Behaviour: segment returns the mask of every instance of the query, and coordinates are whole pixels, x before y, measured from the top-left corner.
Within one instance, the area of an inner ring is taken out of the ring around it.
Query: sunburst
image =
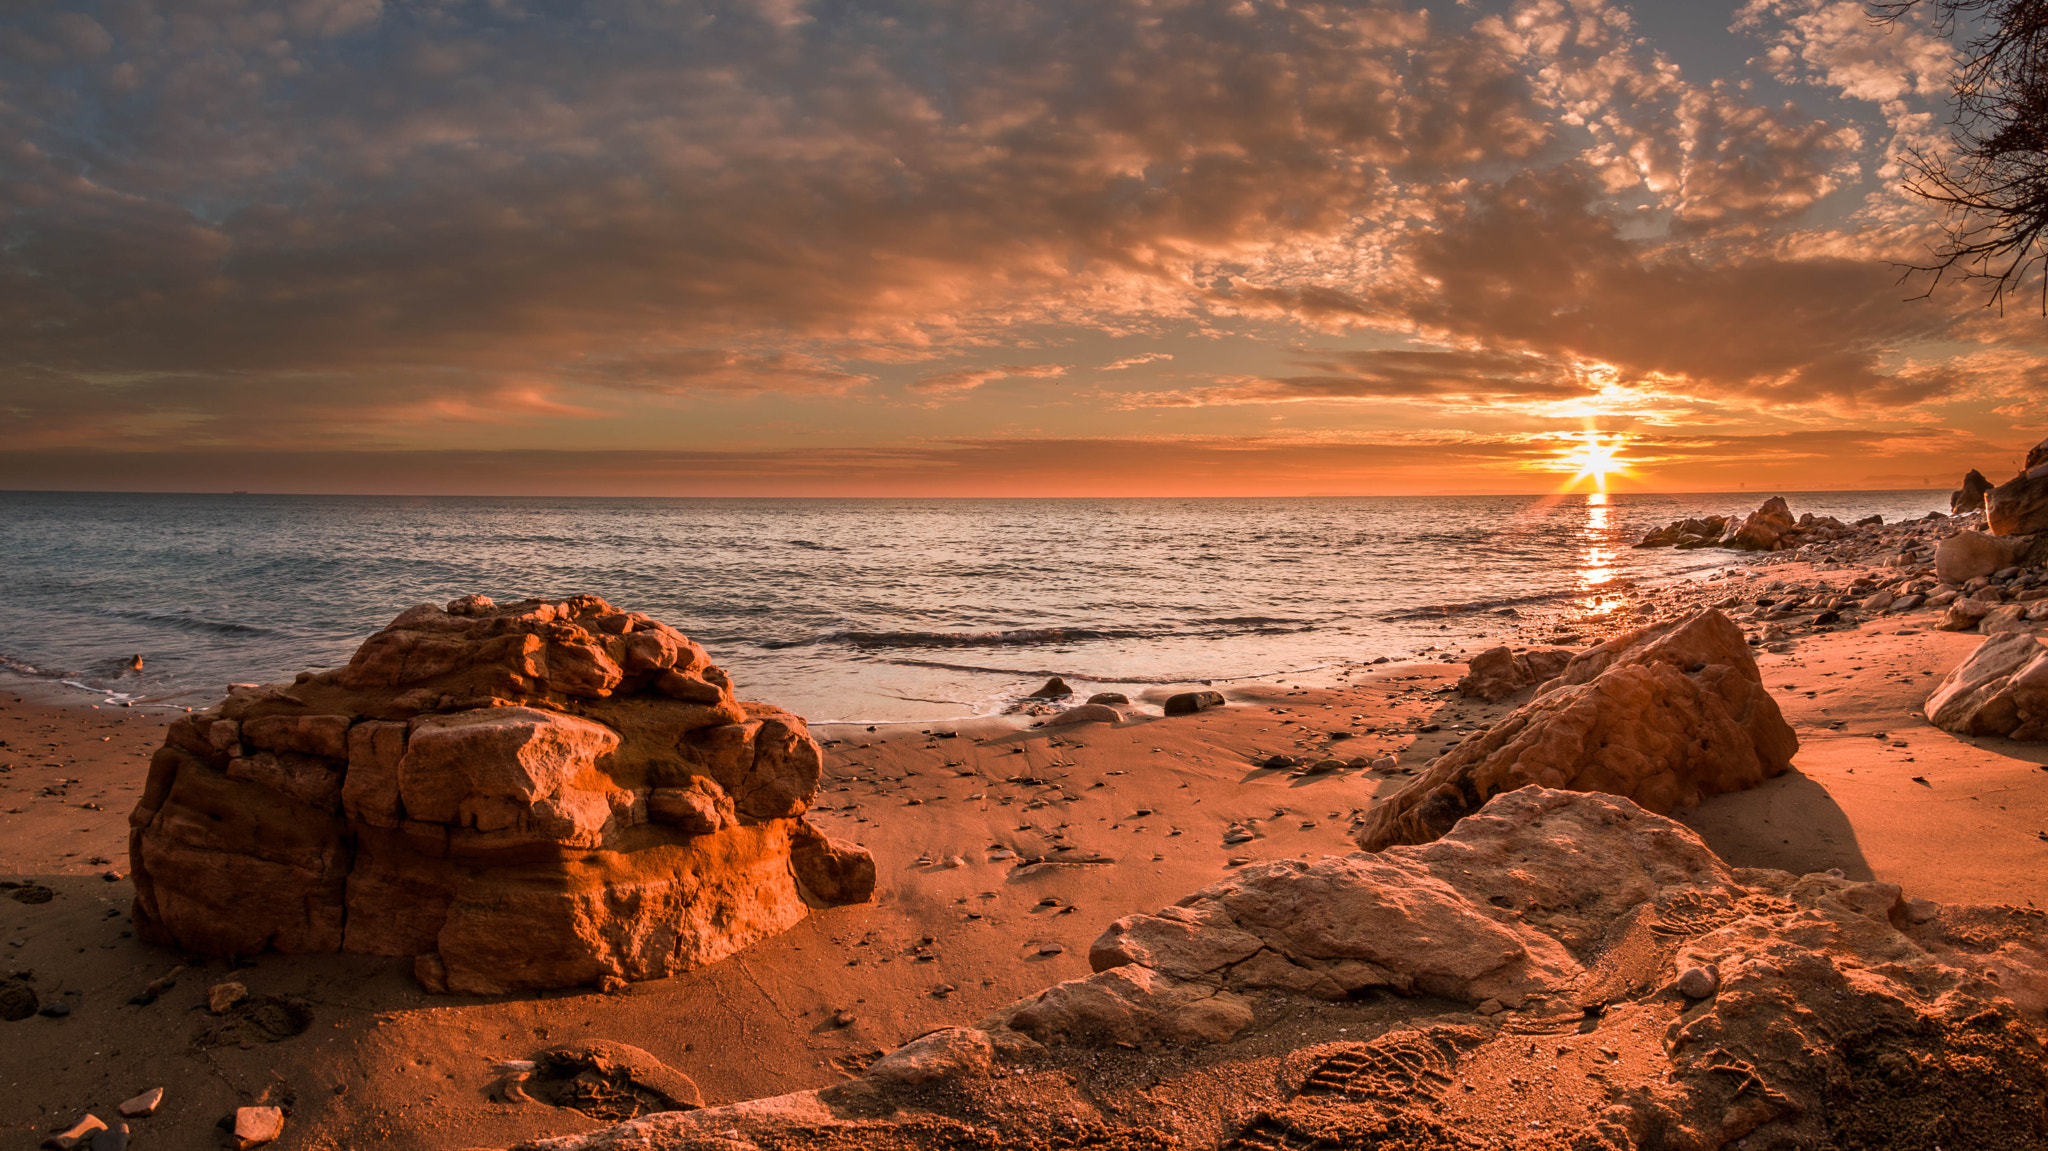
[[[1558,462],[1559,470],[1570,468],[1574,473],[1565,486],[1569,487],[1590,478],[1598,491],[1605,492],[1609,475],[1627,474],[1628,462],[1621,454],[1626,445],[1625,437],[1604,438],[1597,434],[1590,434],[1562,450]]]

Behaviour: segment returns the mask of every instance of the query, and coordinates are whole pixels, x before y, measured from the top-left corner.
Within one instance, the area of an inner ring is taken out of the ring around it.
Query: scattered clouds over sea
[[[1701,26],[1697,9],[1597,0],[1402,4],[1256,0],[962,0],[947,4],[762,0],[542,4],[508,0],[113,0],[16,5],[0,16],[0,399],[14,449],[51,452],[629,450],[710,453],[723,477],[784,475],[783,452],[880,477],[907,461],[976,459],[997,475],[1009,450],[1118,478],[1129,461],[1197,469],[1252,442],[1338,467],[1337,440],[1515,481],[1531,461],[1497,445],[1592,428],[1631,432],[1676,485],[1710,484],[1728,445],[1813,444],[1783,458],[1786,478],[1906,474],[2041,437],[2048,333],[2038,315],[1990,313],[1965,289],[1914,302],[1892,263],[1921,256],[1934,217],[1897,187],[1905,155],[1940,146],[1950,48],[1922,25],[1873,26],[1856,0],[1747,0]]]

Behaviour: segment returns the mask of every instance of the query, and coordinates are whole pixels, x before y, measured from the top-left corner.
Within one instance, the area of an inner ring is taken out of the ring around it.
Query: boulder
[[[1168,715],[1179,715],[1190,714],[1213,707],[1221,706],[1227,701],[1221,693],[1210,690],[1177,693],[1167,698],[1164,704],[1164,712]]]
[[[1540,686],[1535,698],[1486,732],[1459,744],[1401,790],[1377,803],[1360,824],[1356,841],[1368,851],[1434,839],[1496,794],[1530,785],[1621,794],[1659,815],[1710,796],[1755,786],[1788,768],[1798,739],[1770,696],[1740,628],[1715,609],[1708,609],[1687,620],[1640,629],[1574,656],[1557,677]]]
[[[1101,692],[1091,695],[1087,700],[1087,704],[1097,704],[1115,706],[1128,706],[1130,701],[1127,695],[1121,692]]]
[[[1941,541],[1935,551],[1935,573],[1945,582],[1959,585],[1979,577],[1987,576],[2013,563],[2015,552],[2010,542],[1978,531],[1962,531]]]
[[[1985,496],[1994,486],[1980,471],[1973,469],[1964,476],[1961,487],[1951,494],[1951,515],[1964,515],[1982,510]]]
[[[1726,540],[1727,546],[1750,551],[1775,551],[1783,548],[1789,535],[1798,527],[1783,497],[1771,497],[1745,518]]]
[[[1926,701],[1926,715],[1935,726],[1964,736],[1999,736],[2023,740],[2048,740],[2048,646],[2028,632],[2011,632],[1989,638],[1943,679]]]
[[[2048,531],[2048,461],[2032,466],[2013,479],[1992,489],[1985,498],[1986,522],[1991,534],[2002,537],[2033,534]]]
[[[813,907],[868,900],[874,891],[874,863],[862,849],[829,840],[804,820],[823,762],[800,717],[735,698],[729,677],[689,638],[641,613],[618,610],[593,595],[499,606],[474,596],[410,609],[364,643],[345,667],[281,685],[236,687],[219,705],[182,717],[170,726],[129,824],[135,924],[141,938],[209,956],[340,951],[410,957],[429,990],[475,994],[658,978],[703,965],[794,924]]]
[[[1459,680],[1457,687],[1462,695],[1497,702],[1522,689],[1551,679],[1567,665],[1574,653],[1568,649],[1545,648],[1517,654],[1504,645],[1487,650],[1472,658],[1468,665],[1468,674]]]

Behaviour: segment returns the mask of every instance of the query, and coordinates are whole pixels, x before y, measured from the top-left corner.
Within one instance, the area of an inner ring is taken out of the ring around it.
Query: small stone
[[[1689,968],[1680,975],[1677,981],[1677,988],[1686,998],[1696,1000],[1705,999],[1717,993],[1720,988],[1720,978],[1718,967],[1714,965]]]
[[[1505,1006],[1498,998],[1489,998],[1479,1004],[1476,1009],[1478,1013],[1484,1016],[1492,1016],[1498,1014],[1505,1010]]]
[[[1261,766],[1271,769],[1285,769],[1297,766],[1301,761],[1295,757],[1283,754],[1275,754],[1268,757],[1262,762]]]
[[[1239,830],[1226,835],[1222,842],[1227,846],[1248,842],[1256,838],[1250,832]]]
[[[1121,706],[1130,704],[1130,700],[1125,693],[1117,692],[1101,692],[1090,696],[1086,702],[1090,704]]]
[[[1072,690],[1061,677],[1053,676],[1026,698],[1061,698],[1073,694]]]
[[[164,1095],[164,1087],[154,1087],[121,1103],[118,1108],[121,1115],[128,1118],[146,1117],[154,1113],[160,1105]]]
[[[277,1139],[282,1134],[285,1120],[282,1110],[273,1106],[239,1107],[234,1114],[233,1132],[238,1148],[242,1151],[267,1144]]]
[[[1179,715],[1190,714],[1209,708],[1223,705],[1226,701],[1221,693],[1213,691],[1197,691],[1174,694],[1165,701],[1164,710],[1167,715]]]
[[[1940,914],[1941,905],[1934,901],[1916,897],[1905,900],[1905,917],[1908,922],[1914,924],[1928,923]]]
[[[110,1128],[97,1132],[92,1135],[88,1144],[90,1151],[127,1151],[130,1142],[128,1125],[124,1122],[118,1122]]]
[[[43,1006],[38,1013],[43,1017],[52,1018],[62,1018],[71,1014],[71,1008],[68,1004],[61,1001],[56,1001]]]
[[[234,981],[227,981],[213,986],[209,989],[207,1001],[210,1014],[223,1015],[248,997],[248,990],[244,984]]]
[[[1040,956],[1052,956],[1063,954],[1066,949],[1061,943],[1047,943],[1039,946],[1037,952]]]
[[[852,1012],[842,1009],[834,1013],[831,1019],[831,1023],[833,1027],[842,1029],[850,1026],[856,1021],[856,1017]]]
[[[61,1132],[44,1140],[41,1146],[59,1151],[69,1151],[87,1144],[88,1140],[96,1133],[106,1130],[106,1125],[94,1115],[88,1114],[75,1124]]]

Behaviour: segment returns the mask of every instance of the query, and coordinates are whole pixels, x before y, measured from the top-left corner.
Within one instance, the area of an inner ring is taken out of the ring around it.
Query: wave
[[[226,636],[259,636],[272,637],[286,635],[283,631],[258,625],[210,620],[202,617],[141,609],[103,608],[96,611],[99,615],[149,624],[161,625],[184,631]]]
[[[1173,638],[1296,634],[1317,630],[1314,624],[1263,617],[1244,617],[1194,621],[1218,626],[1189,628],[1137,628],[1058,626],[974,632],[915,630],[866,631],[844,630],[801,639],[761,641],[758,646],[772,650],[838,643],[858,649],[1035,647],[1090,642]]]
[[[1633,587],[1636,581],[1625,579],[1614,579],[1589,588],[1438,604],[1428,604],[1378,617],[1383,622],[1435,619],[1523,605],[1554,603],[1590,595],[1610,594]]]

